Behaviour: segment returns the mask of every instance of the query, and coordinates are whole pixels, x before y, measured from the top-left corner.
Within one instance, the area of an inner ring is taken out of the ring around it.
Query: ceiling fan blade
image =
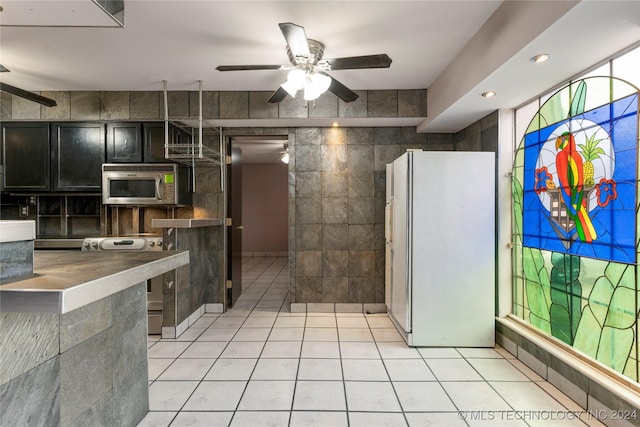
[[[221,71],[233,71],[254,70],[279,70],[284,67],[281,65],[221,65],[216,67],[216,70]]]
[[[338,81],[331,76],[331,83],[328,89],[329,90],[345,102],[349,103],[354,101],[360,96],[354,92]]]
[[[272,94],[268,101],[270,103],[278,103],[285,99],[288,93],[287,92],[284,88],[280,87]]]
[[[25,99],[44,105],[48,107],[53,107],[58,105],[55,100],[42,96],[38,94],[21,89],[10,85],[5,83],[0,82],[0,91],[6,92]]]
[[[389,68],[392,61],[388,55],[384,54],[377,54],[375,55],[370,55],[353,57],[337,58],[324,60],[330,65],[332,70],[356,69],[373,68]]]
[[[300,56],[304,57],[308,57],[311,55],[305,31],[303,27],[292,23],[280,23],[279,26],[293,56],[296,57]]]

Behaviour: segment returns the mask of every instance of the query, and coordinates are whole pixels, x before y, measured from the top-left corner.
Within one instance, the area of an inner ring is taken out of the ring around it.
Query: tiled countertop
[[[5,281],[0,287],[0,312],[32,312],[65,313],[125,289],[129,287],[189,263],[189,251],[174,252],[169,250],[156,252],[148,251],[134,253],[126,252],[82,252],[70,250],[71,251],[36,251],[34,255],[34,273],[32,277],[11,281]]]

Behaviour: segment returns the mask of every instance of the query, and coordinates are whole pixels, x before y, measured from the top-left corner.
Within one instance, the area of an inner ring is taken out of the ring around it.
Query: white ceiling
[[[255,64],[288,64],[285,43],[277,23],[292,22],[305,27],[307,36],[325,43],[325,58],[387,53],[393,60],[390,69],[344,70],[331,72],[332,76],[353,90],[428,89],[428,118],[340,121],[343,126],[413,125],[421,132],[455,132],[496,109],[514,107],[614,53],[640,40],[640,2],[623,0],[545,1],[454,0],[436,1],[307,1],[125,0],[125,28],[120,27],[90,0],[0,0],[0,63],[12,71],[0,74],[1,81],[31,91],[117,90],[122,91],[162,90],[162,81],[167,79],[169,90],[198,90],[198,79],[205,90],[274,91],[287,77],[283,71],[216,72],[216,65]],[[222,126],[326,126],[330,121],[297,119],[292,121],[230,121]],[[536,67],[527,60],[541,51],[552,55],[550,62]],[[489,88],[499,95],[487,100],[478,95]]]

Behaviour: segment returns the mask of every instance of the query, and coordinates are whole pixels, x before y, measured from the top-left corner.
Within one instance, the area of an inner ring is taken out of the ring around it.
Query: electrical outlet
[[[19,205],[19,216],[22,217],[28,217],[29,213],[29,206],[27,205]]]

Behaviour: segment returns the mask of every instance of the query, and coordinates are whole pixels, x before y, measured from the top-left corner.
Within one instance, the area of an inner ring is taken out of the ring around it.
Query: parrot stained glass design
[[[574,136],[569,132],[563,132],[560,136],[556,138],[556,148],[559,152],[556,156],[556,171],[560,185],[559,190],[560,195],[563,201],[567,216],[572,220],[576,228],[578,237],[581,241],[588,242],[593,242],[597,238],[597,234],[591,221],[587,205],[587,191],[585,183],[585,175],[584,166],[581,153],[577,151]]]
[[[523,245],[568,254],[626,263],[635,263],[635,198],[638,128],[638,97],[637,93],[585,111],[586,83],[576,83],[570,105],[568,118],[540,127],[524,135],[523,230]]]

